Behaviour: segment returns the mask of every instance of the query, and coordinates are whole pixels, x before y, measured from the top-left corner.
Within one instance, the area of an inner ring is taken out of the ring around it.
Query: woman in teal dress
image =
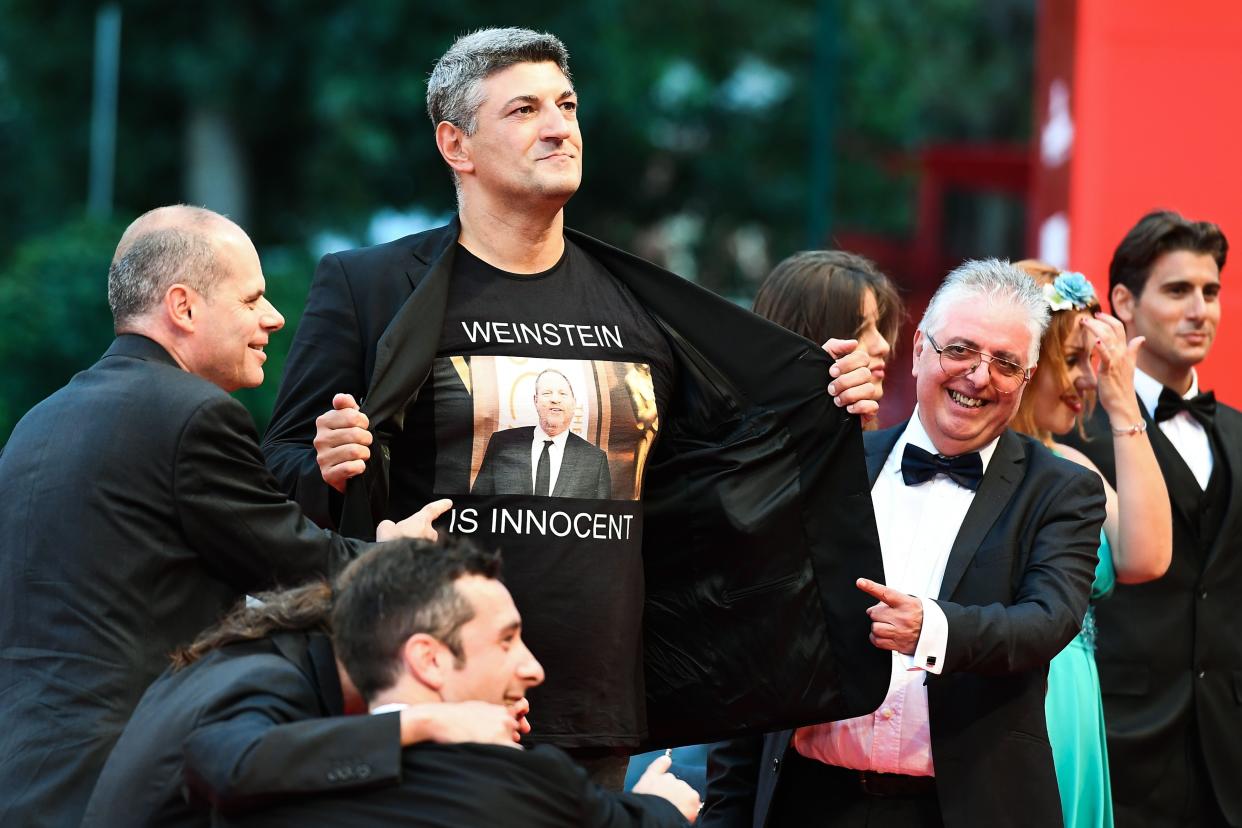
[[[1171,515],[1167,491],[1148,437],[1133,386],[1135,358],[1143,340],[1139,336],[1127,344],[1121,322],[1102,313],[1091,284],[1081,274],[1063,273],[1043,263],[1028,260],[1017,264],[1041,284],[1053,316],[1042,341],[1038,367],[1020,405],[1012,427],[1036,437],[1064,457],[1098,471],[1082,453],[1056,442],[1054,438],[1078,427],[1096,400],[1108,415],[1113,430],[1118,485],[1115,491],[1106,482],[1107,510],[1089,608],[1079,635],[1050,663],[1046,713],[1066,828],[1110,828],[1113,824],[1105,729],[1099,680],[1094,657],[1094,603],[1107,598],[1115,583],[1140,583],[1162,576],[1171,559]]]

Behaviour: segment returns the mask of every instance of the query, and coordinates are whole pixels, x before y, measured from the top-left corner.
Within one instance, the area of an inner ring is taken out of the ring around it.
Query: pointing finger
[[[451,499],[444,498],[426,504],[419,512],[430,522],[435,520],[452,508],[453,503]]]
[[[861,590],[884,604],[892,606],[891,598],[895,592],[884,585],[864,578],[858,578],[855,585]]]

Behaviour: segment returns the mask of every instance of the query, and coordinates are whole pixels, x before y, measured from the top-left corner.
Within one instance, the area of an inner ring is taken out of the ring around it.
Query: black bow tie
[[[1181,411],[1186,411],[1206,429],[1211,429],[1216,410],[1216,403],[1214,392],[1204,392],[1190,399],[1186,399],[1166,387],[1161,391],[1154,416],[1154,420],[1158,423],[1171,418]]]
[[[939,474],[943,474],[962,487],[975,491],[978,489],[984,473],[982,460],[978,452],[971,452],[953,457],[946,457],[930,453],[908,442],[905,447],[901,467],[903,478],[906,485],[912,485],[930,480]]]

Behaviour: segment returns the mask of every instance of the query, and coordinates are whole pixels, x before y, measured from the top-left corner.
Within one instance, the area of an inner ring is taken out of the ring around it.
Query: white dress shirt
[[[833,765],[862,770],[921,776],[934,776],[925,674],[942,672],[948,637],[947,618],[930,596],[939,596],[944,572],[954,542],[975,493],[942,476],[907,487],[900,471],[906,443],[937,453],[921,422],[917,406],[903,435],[897,441],[873,485],[872,496],[887,586],[921,598],[924,618],[920,637],[914,656],[893,653],[888,695],[874,714],[797,729],[792,742],[799,754]],[[979,451],[985,472],[996,447],[995,439]]]
[[[563,456],[565,444],[569,435],[569,429],[564,430],[554,437],[547,435],[540,426],[536,424],[534,428],[531,449],[531,462],[532,488],[537,478],[538,463],[544,449],[545,441],[552,440],[552,445],[548,447],[550,466],[549,492],[535,492],[536,495],[545,496],[554,491]]]
[[[1201,488],[1206,490],[1212,472],[1213,462],[1210,438],[1202,424],[1186,411],[1181,411],[1157,425],[1176,449],[1194,475]],[[1150,416],[1154,419],[1159,397],[1164,386],[1157,380],[1136,367],[1134,381],[1136,392]],[[1192,368],[1192,384],[1183,399],[1189,399],[1199,394],[1197,374]]]

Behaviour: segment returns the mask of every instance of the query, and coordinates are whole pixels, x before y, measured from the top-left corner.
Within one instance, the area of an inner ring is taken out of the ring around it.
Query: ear
[[[436,127],[435,133],[436,145],[441,155],[450,168],[459,174],[474,172],[474,168],[467,145],[468,138],[462,130],[447,121],[441,121]]]
[[[911,375],[917,379],[919,362],[925,343],[923,335],[921,330],[916,329],[914,334],[912,350],[912,368]]]
[[[194,315],[201,297],[198,293],[184,284],[176,283],[169,287],[164,296],[163,305],[168,320],[174,327],[186,333],[192,333],[195,329]]]
[[[402,649],[402,660],[405,671],[423,685],[434,691],[440,691],[444,684],[447,673],[453,666],[452,654],[441,643],[431,636],[424,633],[418,633],[407,639]]]
[[[1132,323],[1134,316],[1133,310],[1137,300],[1129,288],[1122,284],[1117,284],[1110,293],[1110,308],[1113,315],[1123,322],[1127,327]]]

